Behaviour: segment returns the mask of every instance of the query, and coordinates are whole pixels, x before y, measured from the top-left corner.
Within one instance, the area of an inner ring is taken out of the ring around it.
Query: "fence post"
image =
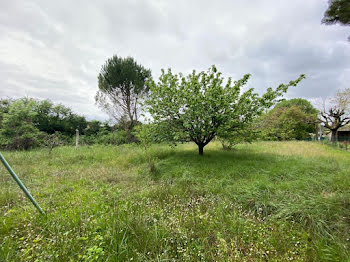
[[[80,130],[76,129],[76,142],[75,149],[78,149],[79,143],[79,131]]]
[[[1,153],[0,154],[0,159],[3,164],[8,171],[19,186],[25,194],[37,209],[38,209],[41,214],[45,215],[45,213],[41,208],[37,202],[35,200],[30,193],[16,174],[12,169],[5,159]]]

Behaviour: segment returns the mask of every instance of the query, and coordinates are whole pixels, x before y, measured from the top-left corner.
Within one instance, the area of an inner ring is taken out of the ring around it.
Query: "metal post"
[[[32,196],[25,186],[12,169],[3,156],[0,151],[0,159],[3,164],[9,172],[13,178],[19,186],[37,209],[38,209],[41,214],[45,215],[45,213],[41,208],[39,205]]]

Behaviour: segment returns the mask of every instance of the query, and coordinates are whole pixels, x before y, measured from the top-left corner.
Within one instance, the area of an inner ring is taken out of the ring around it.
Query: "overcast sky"
[[[97,76],[103,63],[113,55],[134,57],[138,62],[152,70],[153,76],[158,77],[161,68],[171,67],[175,72],[188,72],[193,69],[204,70],[214,64],[225,74],[237,79],[248,73],[253,74],[248,84],[261,92],[269,86],[274,87],[280,83],[295,79],[302,73],[306,74],[307,79],[288,93],[287,98],[300,97],[311,99],[330,96],[338,89],[350,87],[350,43],[346,41],[350,32],[350,27],[332,26],[321,25],[321,20],[327,7],[327,0],[225,0],[217,1],[199,0],[195,1],[187,0],[145,0],[77,1],[66,0],[54,1],[40,0],[36,1],[0,0],[0,97],[15,97],[28,96],[42,99],[47,98],[71,107],[74,111],[88,117],[103,120],[108,118],[94,103],[94,96],[97,90]]]

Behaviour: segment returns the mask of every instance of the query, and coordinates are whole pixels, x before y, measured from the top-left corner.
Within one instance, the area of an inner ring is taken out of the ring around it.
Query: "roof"
[[[338,132],[346,132],[350,131],[350,125],[345,125],[347,126],[344,126],[338,129]]]

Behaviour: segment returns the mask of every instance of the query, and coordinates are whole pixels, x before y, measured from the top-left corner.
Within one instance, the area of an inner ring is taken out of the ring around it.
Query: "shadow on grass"
[[[326,163],[312,159],[304,158],[297,156],[284,156],[276,154],[261,152],[257,152],[249,148],[237,149],[230,151],[226,151],[218,149],[208,148],[203,156],[199,156],[195,149],[187,150],[182,149],[172,150],[166,150],[153,154],[157,160],[157,177],[161,177],[167,179],[185,178],[186,177],[196,179],[202,178],[211,180],[214,179],[252,179],[253,176],[268,177],[274,180],[295,179],[306,173],[312,175],[321,172],[329,171],[334,172],[339,168],[336,165],[330,166]]]
[[[161,186],[158,190],[150,192],[148,196],[157,200],[166,200],[175,195],[185,198],[195,198],[199,196],[213,196],[226,199],[257,217],[265,218],[270,216],[283,221],[297,222],[306,227],[311,229],[318,234],[329,235],[334,230],[341,238],[345,229],[343,218],[348,216],[343,204],[348,197],[347,193],[342,194],[338,192],[346,176],[342,167],[338,162],[319,157],[309,157],[297,155],[283,155],[259,151],[252,148],[247,147],[229,151],[212,148],[208,148],[203,156],[199,156],[195,149],[181,148],[177,150],[154,153],[158,157],[156,182]]]

